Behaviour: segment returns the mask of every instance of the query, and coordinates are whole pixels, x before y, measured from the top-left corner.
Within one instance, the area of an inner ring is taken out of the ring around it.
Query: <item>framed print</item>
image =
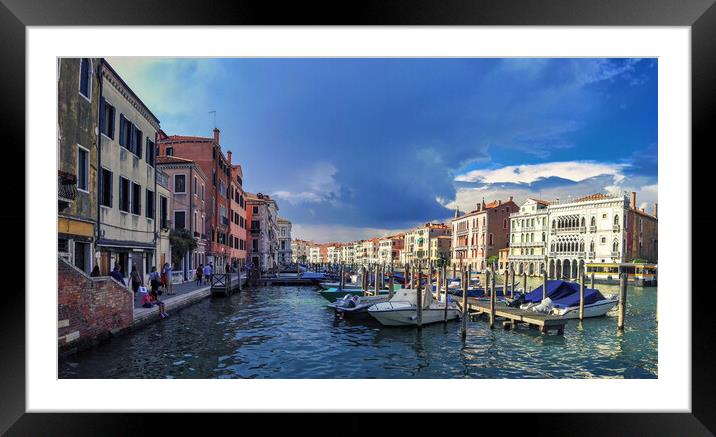
[[[362,5],[351,15],[324,17],[294,6],[275,10],[246,3],[206,7],[152,4],[152,8],[4,1],[0,13],[7,63],[1,74],[10,144],[23,143],[25,167],[25,215],[8,205],[6,224],[25,228],[25,301],[10,298],[3,307],[2,431],[12,435],[143,432],[137,413],[192,412],[478,412],[501,424],[510,412],[510,430],[587,434],[711,435],[716,427],[709,294],[691,292],[710,282],[706,275],[693,282],[691,272],[707,270],[708,256],[696,256],[696,233],[712,223],[709,207],[694,213],[695,190],[707,184],[693,159],[704,149],[714,100],[716,10],[710,1],[601,4],[591,2],[429,3]],[[9,285],[16,282],[17,255],[7,260]],[[177,415],[180,426],[194,416]]]

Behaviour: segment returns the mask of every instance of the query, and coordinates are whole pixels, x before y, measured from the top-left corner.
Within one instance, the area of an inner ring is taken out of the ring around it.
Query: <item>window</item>
[[[254,214],[258,214],[259,210],[258,212],[258,206],[254,206],[253,208],[253,212]]]
[[[141,215],[141,186],[138,184],[132,183],[132,197],[131,202],[132,214]]]
[[[185,224],[185,215],[186,215],[185,211],[175,211],[174,214],[174,228],[177,229],[183,229],[186,227]]]
[[[174,180],[174,187],[175,193],[185,193],[186,191],[185,182],[186,176],[184,175],[175,175]]]
[[[80,62],[79,93],[89,100],[91,99],[92,83],[92,72],[91,61],[87,58],[82,58]]]
[[[202,183],[201,190],[201,199],[204,200],[205,196],[204,198],[205,191],[205,187]]]
[[[168,228],[167,218],[168,214],[168,199],[165,197],[160,195],[160,212],[161,224],[161,228],[164,229]]]
[[[252,220],[251,229],[254,230],[259,230],[260,228],[260,222],[256,220],[254,220],[253,222]]]
[[[132,125],[132,130],[134,137],[133,136],[132,150],[135,155],[140,158],[142,157],[142,146],[143,136],[142,131],[137,128],[136,126]]]
[[[108,207],[112,207],[112,190],[113,176],[112,172],[104,168],[101,169],[100,184],[100,188],[99,199],[100,205]]]
[[[194,193],[198,193],[198,179],[195,175],[194,180]]]
[[[154,166],[155,162],[155,156],[156,150],[154,142],[149,139],[147,136],[146,141],[146,160],[148,165],[153,166]]]
[[[129,184],[130,184],[129,180],[125,178],[120,176],[119,181],[120,179],[119,192],[119,207],[120,211],[129,212]]]
[[[256,239],[252,240],[252,250],[254,251],[258,251],[258,240],[254,240]]]
[[[111,139],[114,139],[115,122],[115,108],[110,104],[103,98],[100,104],[100,127],[101,133]]]
[[[195,231],[195,233],[197,229],[199,224],[198,219],[198,212],[195,208],[194,213],[194,218],[193,227]]]
[[[148,189],[146,191],[146,217],[152,219],[156,218],[155,217],[155,201],[154,192]]]
[[[606,237],[601,237],[601,242],[602,244],[606,243]]]
[[[166,150],[166,155],[169,156],[173,156],[174,152],[173,147],[167,147]]]
[[[89,151],[81,146],[78,146],[77,167],[77,188],[82,191],[89,192]]]

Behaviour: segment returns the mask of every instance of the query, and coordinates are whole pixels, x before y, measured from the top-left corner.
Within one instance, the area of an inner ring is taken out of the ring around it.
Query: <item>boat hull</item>
[[[388,326],[417,326],[417,312],[414,307],[409,309],[400,309],[388,311],[374,311],[368,310],[368,314],[374,318],[383,325]],[[424,309],[422,313],[422,325],[426,325],[444,321],[444,307],[435,309]],[[448,308],[447,320],[453,320],[458,318],[459,312],[458,308]]]
[[[599,317],[606,315],[608,312],[618,304],[618,299],[607,299],[584,306],[584,318]],[[560,317],[566,319],[579,319],[579,306],[566,308],[563,313],[559,314]]]

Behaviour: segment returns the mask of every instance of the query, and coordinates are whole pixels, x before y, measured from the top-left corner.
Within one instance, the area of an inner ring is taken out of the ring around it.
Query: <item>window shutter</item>
[[[142,145],[143,136],[142,131],[138,129],[136,129],[136,138],[137,136],[136,143],[136,154],[141,160],[142,156],[143,144]]]
[[[129,127],[128,131],[129,135],[129,148],[131,152],[136,154],[136,127],[133,123],[129,123]]]
[[[111,208],[113,205],[113,173],[111,172],[109,172],[109,201],[108,206]]]
[[[104,134],[107,130],[105,113],[106,113],[105,101],[104,96],[100,101],[100,132]]]
[[[120,130],[119,137],[119,142],[120,146],[126,147],[127,143],[126,142],[126,134],[125,125],[126,121],[124,115],[120,113],[120,119],[119,126]],[[120,202],[121,204],[121,199]]]
[[[126,194],[123,189],[124,185],[123,183],[122,185],[122,180],[120,177],[119,182],[120,182],[119,193],[119,208],[121,211],[123,207],[125,202],[124,203],[124,198],[126,195]]]
[[[115,119],[115,111],[114,107],[110,107],[109,110],[109,137],[113,139],[114,139],[115,125],[114,123]]]

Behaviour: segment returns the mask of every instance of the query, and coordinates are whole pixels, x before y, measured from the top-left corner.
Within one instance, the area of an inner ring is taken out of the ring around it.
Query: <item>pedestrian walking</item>
[[[203,271],[204,275],[204,279],[206,282],[206,284],[210,284],[211,270],[211,266],[208,264],[204,266]]]
[[[113,278],[119,282],[123,285],[126,286],[123,275],[119,266],[119,265],[115,264],[114,268],[110,275]]]
[[[173,290],[173,288],[172,273],[173,273],[171,265],[169,263],[165,263],[163,270],[164,275],[165,274],[166,278],[166,282],[165,287],[167,294],[167,295],[171,295],[175,294]]]
[[[196,276],[196,285],[202,285],[202,284],[203,264],[199,264],[199,266],[197,266],[195,274]]]
[[[132,268],[130,275],[131,285],[135,298],[137,293],[139,287],[142,283],[142,281],[139,274],[136,263],[133,263]]]

